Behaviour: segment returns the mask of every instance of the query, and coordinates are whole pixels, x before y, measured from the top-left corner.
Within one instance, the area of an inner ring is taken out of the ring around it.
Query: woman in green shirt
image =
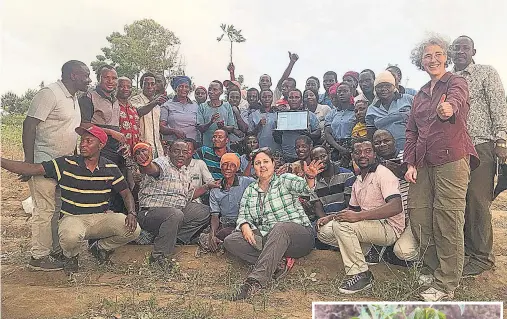
[[[276,176],[274,158],[269,148],[262,148],[253,151],[251,157],[258,180],[250,185],[245,191],[242,198],[237,223],[237,231],[225,238],[224,245],[226,250],[251,264],[256,264],[238,292],[233,296],[233,300],[239,300],[249,298],[262,288],[266,286],[270,279],[280,279],[292,266],[295,258],[300,258],[310,253],[314,246],[314,231],[308,218],[298,198],[302,196],[312,196],[315,183],[315,176],[323,170],[323,165],[319,160],[304,165],[305,179],[289,173]]]

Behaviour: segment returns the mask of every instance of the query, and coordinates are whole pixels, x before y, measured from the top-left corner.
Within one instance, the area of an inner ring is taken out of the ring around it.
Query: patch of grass
[[[2,145],[8,145],[19,146],[21,145],[22,127],[23,120],[25,119],[26,115],[8,115],[0,117],[1,125],[1,137]]]

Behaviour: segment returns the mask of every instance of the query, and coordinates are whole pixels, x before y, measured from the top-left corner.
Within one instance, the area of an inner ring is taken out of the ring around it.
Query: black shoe
[[[66,258],[65,257],[62,250],[55,252],[54,251],[50,253],[50,257],[51,257],[56,260],[61,262],[64,263]]]
[[[382,257],[386,249],[386,247],[384,246],[372,245],[369,250],[365,256],[365,260],[368,265],[375,265],[381,262],[382,261]]]
[[[159,267],[164,271],[170,271],[174,268],[176,264],[174,260],[169,257],[168,257],[161,255],[156,255],[150,254],[149,260],[148,260],[150,265],[154,265]]]
[[[462,278],[471,278],[476,277],[483,273],[486,270],[482,268],[471,263],[468,263],[463,267]]]
[[[247,299],[252,297],[259,292],[262,288],[260,284],[257,280],[249,278],[245,281],[245,282],[239,289],[232,297],[232,301],[237,301]]]
[[[39,258],[37,259],[31,256],[28,266],[30,269],[40,271],[55,271],[62,270],[64,266],[63,262],[54,258],[51,256],[44,256],[46,257]]]
[[[98,245],[98,240],[96,240],[89,246],[89,250],[92,255],[97,259],[100,265],[105,264],[113,264],[110,260],[111,254],[112,256],[113,251],[107,251],[99,248]]]
[[[353,294],[363,290],[371,287],[374,279],[373,275],[370,270],[365,272],[359,273],[355,275],[347,276],[342,284],[339,289],[340,292],[346,294]]]
[[[76,255],[76,256],[68,258],[65,258],[65,261],[63,265],[63,269],[65,273],[65,274],[70,275],[70,274],[78,272],[79,265],[78,264],[78,255]]]

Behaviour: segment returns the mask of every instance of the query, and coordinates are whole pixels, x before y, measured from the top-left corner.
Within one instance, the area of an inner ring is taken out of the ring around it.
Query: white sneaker
[[[434,281],[435,279],[433,275],[431,274],[428,275],[424,274],[420,274],[418,280],[419,285],[423,286],[427,286],[431,285]]]
[[[454,297],[454,293],[449,293],[443,292],[435,288],[431,287],[426,290],[420,294],[420,295],[425,302],[434,302],[441,301],[445,299],[449,300],[453,298]]]

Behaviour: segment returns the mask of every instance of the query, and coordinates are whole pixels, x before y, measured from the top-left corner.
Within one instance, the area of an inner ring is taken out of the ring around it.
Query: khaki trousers
[[[346,275],[354,275],[368,270],[368,266],[365,260],[364,254],[366,253],[372,244],[384,246],[389,246],[395,243],[397,237],[393,228],[384,220],[366,220],[354,223],[332,221],[321,227],[318,233],[318,239],[322,242],[329,245],[339,247],[345,268]]]
[[[419,241],[420,253],[425,265],[431,269],[435,278],[435,284],[438,288],[447,292],[452,292],[457,288],[462,274],[464,259],[464,233],[463,229],[464,223],[465,199],[467,191],[470,173],[468,157],[457,161],[433,167],[422,167],[417,170],[417,183],[410,185],[408,196],[408,209],[411,226],[414,236]]]
[[[99,239],[98,243],[98,247],[103,250],[110,251],[126,244],[131,241],[135,240],[139,235],[141,230],[138,224],[135,232],[130,232],[125,225],[126,214],[118,213],[98,213],[96,214],[72,215],[66,215],[60,220],[59,231],[60,244],[64,254],[68,258],[73,257],[79,254],[79,249],[82,241],[90,239]]]
[[[492,268],[494,264],[494,255],[492,252],[493,240],[492,217],[490,209],[493,197],[494,187],[494,180],[496,168],[496,161],[494,153],[494,142],[477,144],[475,147],[480,159],[480,164],[470,175],[470,181],[466,199],[465,222],[465,254],[468,261],[475,267],[485,270]]]
[[[410,224],[408,223],[404,231],[400,236],[394,245],[393,250],[394,253],[399,259],[407,261],[414,261],[418,260],[419,247],[417,242],[413,234]]]
[[[31,221],[32,244],[31,255],[35,258],[41,258],[49,255],[51,251],[58,252],[61,250],[58,239],[58,223],[61,206],[60,189],[54,179],[46,178],[43,176],[33,176],[28,182],[29,187],[34,206]]]

